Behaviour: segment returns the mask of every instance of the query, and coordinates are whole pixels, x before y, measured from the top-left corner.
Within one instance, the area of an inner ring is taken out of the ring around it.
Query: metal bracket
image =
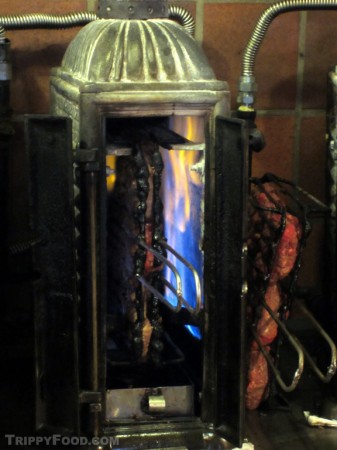
[[[102,399],[102,397],[101,392],[89,391],[81,391],[79,395],[79,400],[81,404],[87,404],[85,403],[92,404],[100,404]]]
[[[79,163],[96,162],[98,159],[98,150],[97,148],[89,149],[82,149],[80,148],[76,150],[75,156],[75,160],[78,164]]]
[[[97,9],[99,18],[103,18],[107,19],[111,18],[118,19],[140,19],[163,18],[168,18],[168,4],[167,0],[130,0],[121,2],[114,0],[99,0]]]
[[[81,404],[89,404],[89,409],[91,413],[98,413],[102,411],[102,397],[101,392],[89,391],[82,391],[79,396],[79,400]]]
[[[90,412],[93,413],[98,413],[102,411],[102,404],[100,403],[90,403],[89,408],[90,408]]]
[[[92,148],[94,149],[78,149],[76,150],[74,159],[76,163],[80,165],[81,170],[89,172],[96,172],[100,170],[100,165],[98,159],[98,155],[99,153],[97,148]]]

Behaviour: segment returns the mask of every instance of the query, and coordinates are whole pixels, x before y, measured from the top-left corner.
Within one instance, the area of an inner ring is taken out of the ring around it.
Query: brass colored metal
[[[148,402],[149,412],[150,414],[161,413],[165,412],[166,406],[166,401],[164,396],[162,395],[149,395],[148,398]]]

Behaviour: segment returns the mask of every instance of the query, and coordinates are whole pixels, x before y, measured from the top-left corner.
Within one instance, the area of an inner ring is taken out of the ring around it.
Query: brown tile
[[[300,186],[324,202],[325,194],[325,175],[326,153],[325,130],[326,130],[325,117],[323,116],[319,117],[302,118],[301,126],[300,153],[299,168],[299,182]]]
[[[337,64],[336,46],[337,36],[337,11],[310,11],[307,16],[304,75],[303,96],[303,106],[306,108],[325,108],[326,104],[326,97],[327,75],[330,68]]]
[[[34,30],[15,32],[11,33],[12,49],[13,77],[11,88],[11,102],[14,113],[41,113],[48,112],[49,106],[49,78],[51,68],[60,65],[65,51],[69,43],[79,30],[77,29],[69,30]]]
[[[13,73],[11,88],[11,103],[14,114],[31,113],[47,113],[49,108],[49,77],[51,68],[60,65],[65,50],[70,41],[77,33],[80,28],[73,28],[64,30],[22,30],[8,31],[7,36],[11,42]],[[11,2],[0,0],[0,9],[2,14],[18,14],[38,12],[57,14],[65,14],[72,11],[81,11],[86,9],[86,0],[47,2],[40,0],[32,2]]]
[[[65,14],[72,11],[81,11],[87,9],[87,0],[70,0],[72,1],[64,0],[51,1],[39,0],[28,0],[24,1],[14,0],[0,0],[0,7],[1,15],[23,14],[26,13],[39,13],[39,12],[55,14]]]
[[[228,80],[232,94],[232,107],[236,108],[237,85],[242,66],[241,62],[243,53],[248,40],[258,18],[268,5],[264,4],[236,4],[205,4],[204,17],[204,49],[218,78]],[[256,59],[256,76],[259,88],[256,107],[260,109],[278,109],[293,108],[295,104],[299,16],[297,12],[279,17],[272,23]]]
[[[258,127],[265,136],[266,144],[266,148],[259,153],[253,153],[252,175],[259,177],[267,172],[271,172],[283,178],[292,179],[293,175],[293,157],[294,135],[295,132],[294,127],[294,116],[265,116],[263,117],[258,117],[256,122]]]

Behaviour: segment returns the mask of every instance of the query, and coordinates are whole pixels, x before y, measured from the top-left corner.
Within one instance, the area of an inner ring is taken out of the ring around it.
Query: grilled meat
[[[249,242],[250,247],[255,251],[254,267],[253,272],[258,282],[269,280],[264,295],[264,301],[276,315],[282,305],[282,290],[280,281],[290,274],[297,260],[301,235],[301,227],[298,218],[285,211],[285,205],[272,184],[266,183],[264,187],[265,191],[256,193],[255,199],[261,209],[260,213],[255,213],[252,217],[252,225],[255,230]],[[250,353],[248,373],[248,383],[246,393],[246,408],[255,409],[266,396],[268,381],[268,365],[256,342],[252,342]],[[256,332],[259,340],[266,350],[270,349],[269,345],[275,340],[278,331],[276,323],[266,309],[261,305],[256,308],[258,315],[256,326]],[[271,235],[270,231],[272,227],[281,231],[281,236],[277,242],[275,249],[266,243]]]

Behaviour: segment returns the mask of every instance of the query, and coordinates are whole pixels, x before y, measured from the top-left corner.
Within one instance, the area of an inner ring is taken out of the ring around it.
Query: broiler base
[[[143,388],[121,389],[108,390],[106,394],[106,421],[122,419],[148,419],[153,420],[154,417],[183,416],[192,416],[194,411],[194,391],[192,386],[167,386],[155,388]]]
[[[234,449],[233,445],[224,439],[216,435],[216,432],[213,427],[206,424],[195,418],[191,419],[183,418],[182,419],[169,422],[165,421],[134,425],[121,425],[116,428],[106,428],[104,431],[105,436],[114,436],[114,442],[118,442],[117,448],[120,450],[152,450],[156,449],[175,450],[213,450]],[[245,443],[242,448],[252,450],[255,448],[250,444]]]

